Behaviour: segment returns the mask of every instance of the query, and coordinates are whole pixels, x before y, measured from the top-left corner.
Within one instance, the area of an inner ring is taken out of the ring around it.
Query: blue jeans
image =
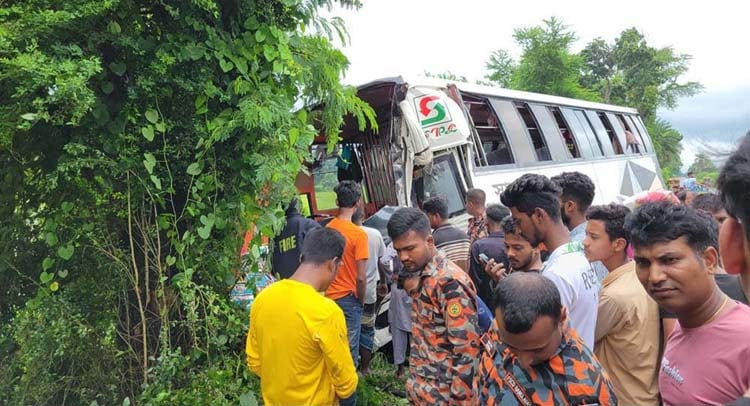
[[[360,335],[361,321],[363,306],[353,294],[348,295],[335,301],[342,310],[344,314],[347,328],[347,332],[350,351],[354,362],[355,368],[358,366],[359,342]],[[356,391],[353,395],[346,399],[340,400],[340,406],[344,406],[355,405],[356,401]]]

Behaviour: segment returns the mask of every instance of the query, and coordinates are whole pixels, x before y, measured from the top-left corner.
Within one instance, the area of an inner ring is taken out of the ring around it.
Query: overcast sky
[[[352,63],[344,82],[356,85],[387,76],[421,74],[426,71],[437,73],[449,71],[466,76],[470,81],[484,77],[484,64],[491,51],[500,48],[506,49],[517,59],[521,52],[512,37],[514,29],[541,24],[543,19],[554,15],[562,20],[580,37],[573,50],[578,51],[594,38],[601,37],[611,43],[625,28],[635,27],[645,35],[649,44],[656,47],[671,46],[678,52],[692,55],[691,69],[683,79],[698,81],[705,86],[704,94],[682,101],[677,110],[660,113],[688,138],[705,142],[731,142],[750,129],[750,52],[747,41],[750,36],[747,26],[750,3],[743,1],[686,2],[651,0],[633,0],[624,2],[531,0],[520,1],[364,0],[361,10],[335,10],[334,14],[344,18],[352,41],[342,49]],[[687,145],[683,160],[692,162],[693,147]]]

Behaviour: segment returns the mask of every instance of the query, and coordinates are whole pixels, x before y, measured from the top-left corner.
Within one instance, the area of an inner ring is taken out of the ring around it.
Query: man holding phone
[[[470,263],[469,274],[473,281],[477,289],[477,293],[484,303],[491,305],[491,294],[494,283],[484,270],[487,263],[492,260],[498,263],[508,264],[508,259],[505,248],[505,243],[504,234],[501,225],[502,219],[510,214],[508,209],[498,204],[494,204],[486,207],[486,217],[487,229],[489,234],[485,237],[478,240],[472,245],[470,255]]]
[[[504,262],[496,263],[494,259],[490,258],[485,265],[484,271],[493,281],[497,282],[508,274],[516,272],[539,272],[543,265],[540,252],[538,248],[532,247],[528,240],[523,237],[512,216],[508,215],[501,222],[501,227],[504,234],[504,238],[505,248],[508,260],[507,266]]]

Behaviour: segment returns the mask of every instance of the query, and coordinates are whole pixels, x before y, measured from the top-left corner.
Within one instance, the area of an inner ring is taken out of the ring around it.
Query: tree
[[[375,123],[372,109],[356,97],[355,89],[339,84],[348,59],[332,46],[326,33],[341,32],[338,21],[320,19],[318,9],[332,6],[334,0],[226,1],[135,2],[126,0],[39,1],[8,3],[0,7],[0,157],[2,163],[0,217],[0,272],[3,276],[0,315],[0,391],[10,404],[124,404],[123,398],[156,404],[249,404],[258,382],[245,371],[243,349],[247,313],[228,301],[228,290],[235,282],[241,236],[252,224],[263,234],[272,235],[283,223],[283,204],[295,194],[294,181],[319,130],[334,144],[345,114],[355,114],[362,125]],[[249,267],[256,271],[262,266],[259,232],[250,246]],[[342,6],[359,7],[359,0],[338,0]]]
[[[682,164],[680,156],[682,149],[681,141],[683,137],[680,132],[675,129],[666,121],[662,119],[656,118],[651,121],[646,123],[647,130],[652,139],[656,154],[662,170],[662,175],[664,179],[668,179],[680,171]]]
[[[658,107],[675,108],[679,98],[693,95],[700,91],[703,86],[696,82],[679,83],[679,79],[689,69],[690,55],[676,53],[672,47],[656,48],[649,46],[644,36],[635,27],[624,30],[610,45],[600,38],[595,39],[582,50],[581,55],[584,61],[584,74],[581,80],[582,85],[597,91],[605,102],[629,106],[637,108],[648,128],[655,128],[656,132],[651,134],[656,148],[658,158],[663,168],[680,169],[673,164],[679,161],[679,156],[673,156],[682,148],[675,148],[670,143],[681,140],[681,134],[676,141],[676,129],[665,129],[666,122],[658,122],[656,115]],[[660,139],[661,134],[669,134],[668,139]]]
[[[492,51],[488,61],[485,64],[485,68],[488,72],[485,77],[491,84],[495,84],[504,87],[511,87],[512,83],[513,75],[517,67],[516,63],[507,51],[502,49]]]
[[[688,171],[693,172],[697,175],[703,175],[710,174],[718,172],[718,169],[712,160],[711,160],[706,152],[699,152],[696,156],[693,163],[689,168]]]
[[[539,26],[516,29],[514,35],[516,42],[520,45],[523,52],[517,67],[513,71],[512,80],[513,88],[547,94],[590,100],[599,98],[596,94],[580,85],[580,73],[582,61],[579,56],[570,52],[570,48],[577,39],[576,35],[565,25],[554,16],[544,21],[544,26]]]
[[[583,60],[584,70],[587,74],[581,77],[582,86],[598,91],[601,95],[604,102],[609,104],[613,85],[616,80],[615,74],[615,64],[611,46],[602,39],[598,38],[587,45],[581,52],[581,56]]]

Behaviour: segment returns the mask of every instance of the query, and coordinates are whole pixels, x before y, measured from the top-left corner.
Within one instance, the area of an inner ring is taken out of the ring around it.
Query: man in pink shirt
[[[678,321],[667,342],[659,374],[659,385],[664,405],[708,404],[723,405],[740,397],[750,385],[750,308],[731,300],[718,288],[713,277],[719,265],[719,256],[715,247],[718,236],[718,225],[709,217],[688,207],[661,203],[649,203],[639,208],[627,218],[625,226],[633,246],[638,278],[651,297],[663,308],[676,314]]]
[[[722,223],[719,240],[721,253],[726,271],[732,274],[739,274],[742,290],[746,297],[750,294],[750,154],[750,131],[742,140],[738,148],[725,163],[717,181],[722,203],[729,217]],[[732,405],[750,405],[750,385],[742,398]]]

